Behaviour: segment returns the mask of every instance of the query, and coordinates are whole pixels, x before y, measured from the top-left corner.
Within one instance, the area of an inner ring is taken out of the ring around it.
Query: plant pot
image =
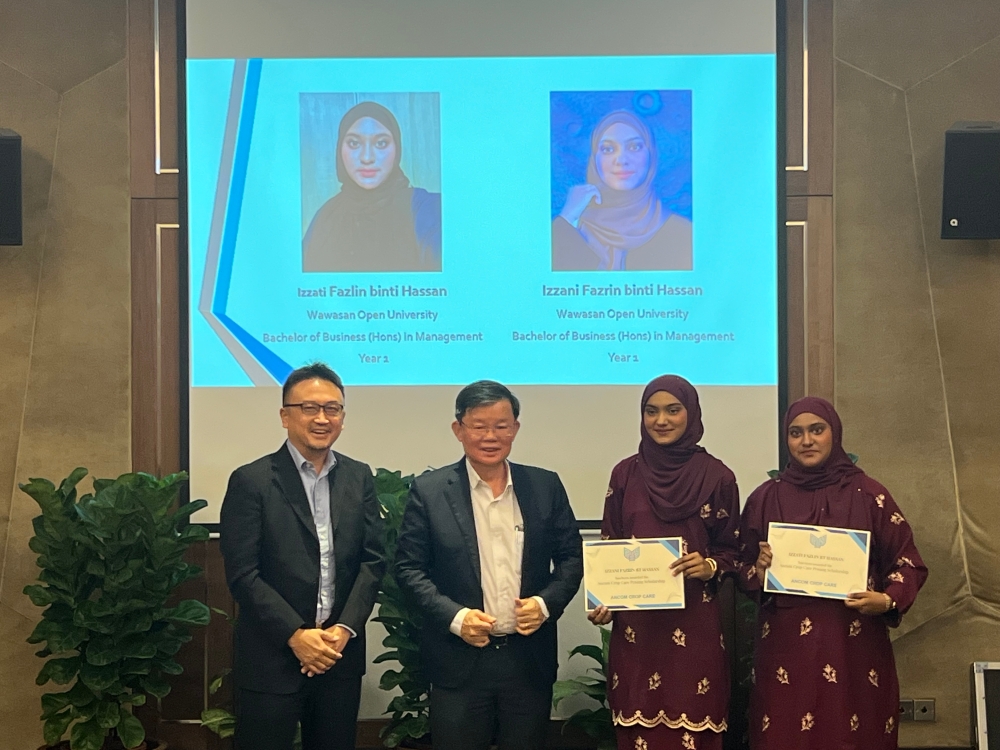
[[[148,739],[136,748],[130,750],[168,750],[168,744],[154,739]],[[70,750],[70,743],[67,739],[52,746],[46,745],[38,748],[38,750]]]

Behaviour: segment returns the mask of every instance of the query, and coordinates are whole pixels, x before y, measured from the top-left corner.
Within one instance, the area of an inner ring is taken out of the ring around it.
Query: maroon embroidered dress
[[[742,584],[760,598],[750,716],[751,749],[763,750],[895,750],[898,746],[898,683],[888,628],[898,626],[928,574],[915,546],[911,528],[886,488],[854,466],[841,448],[841,422],[830,404],[812,397],[791,406],[785,428],[799,414],[808,412],[823,417],[833,428],[834,450],[820,471],[809,470],[793,462],[779,476],[761,485],[751,494],[743,512],[740,533]],[[842,601],[762,593],[755,565],[761,540],[766,540],[769,521],[831,526],[871,531],[869,589],[887,593],[897,606],[885,615],[869,616],[848,608]]]
[[[739,500],[735,477],[723,463],[695,445],[703,432],[695,389],[678,377],[653,380],[643,398],[643,405],[654,392],[666,389],[688,408],[688,427],[678,446],[658,446],[644,433],[639,453],[620,462],[612,472],[602,528],[605,538],[683,537],[688,552],[696,551],[717,561],[717,575],[707,583],[692,577],[685,581],[685,609],[675,610],[615,612],[609,655],[609,702],[614,720],[619,750],[721,750],[726,727],[730,691],[729,662],[722,636],[716,583],[724,573],[735,571]],[[681,459],[665,466],[660,458],[677,458]],[[675,455],[664,455],[668,447]],[[670,502],[671,491],[677,503]]]

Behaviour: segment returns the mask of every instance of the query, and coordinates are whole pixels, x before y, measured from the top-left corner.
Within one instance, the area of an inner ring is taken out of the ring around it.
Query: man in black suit
[[[231,476],[221,512],[221,546],[229,587],[239,606],[235,637],[236,750],[291,750],[297,724],[301,721],[303,750],[340,750],[354,747],[362,677],[366,669],[365,625],[372,611],[385,565],[380,511],[370,467],[332,450],[344,424],[344,387],[337,374],[319,362],[292,372],[284,384],[280,416],[289,438],[276,452],[235,470]]]
[[[436,750],[486,750],[495,734],[500,750],[527,750],[544,747],[558,662],[556,621],[580,586],[583,570],[581,537],[563,485],[555,472],[507,462],[518,429],[519,401],[504,385],[491,381],[479,381],[464,388],[457,397],[453,432],[464,448],[465,457],[456,464],[422,475],[413,482],[398,541],[396,567],[399,583],[418,604],[426,620],[421,636],[421,653],[431,688],[430,704],[432,740]]]

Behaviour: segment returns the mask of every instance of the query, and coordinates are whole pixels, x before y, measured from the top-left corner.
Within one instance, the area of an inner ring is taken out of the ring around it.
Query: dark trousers
[[[292,750],[297,723],[302,723],[302,750],[354,750],[362,680],[361,676],[335,679],[329,674],[305,680],[304,687],[296,694],[271,694],[239,689],[236,696],[236,717],[235,750]]]
[[[498,750],[539,750],[544,747],[551,709],[552,685],[542,683],[524,638],[513,634],[483,648],[476,671],[465,684],[458,688],[432,687],[430,698],[431,734],[435,750],[488,750],[492,740],[496,739]]]

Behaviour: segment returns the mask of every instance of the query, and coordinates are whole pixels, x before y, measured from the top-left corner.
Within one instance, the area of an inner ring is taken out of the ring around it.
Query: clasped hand
[[[337,624],[325,630],[320,628],[303,628],[296,631],[291,637],[288,642],[301,666],[301,672],[310,677],[325,673],[342,657],[342,652],[350,638],[350,632]]]
[[[471,609],[466,615],[462,623],[460,634],[462,639],[468,644],[480,648],[488,645],[491,632],[496,622],[496,618],[477,609]],[[539,602],[533,598],[522,599],[518,598],[515,603],[516,632],[523,636],[531,635],[542,625],[545,619],[545,614]]]

